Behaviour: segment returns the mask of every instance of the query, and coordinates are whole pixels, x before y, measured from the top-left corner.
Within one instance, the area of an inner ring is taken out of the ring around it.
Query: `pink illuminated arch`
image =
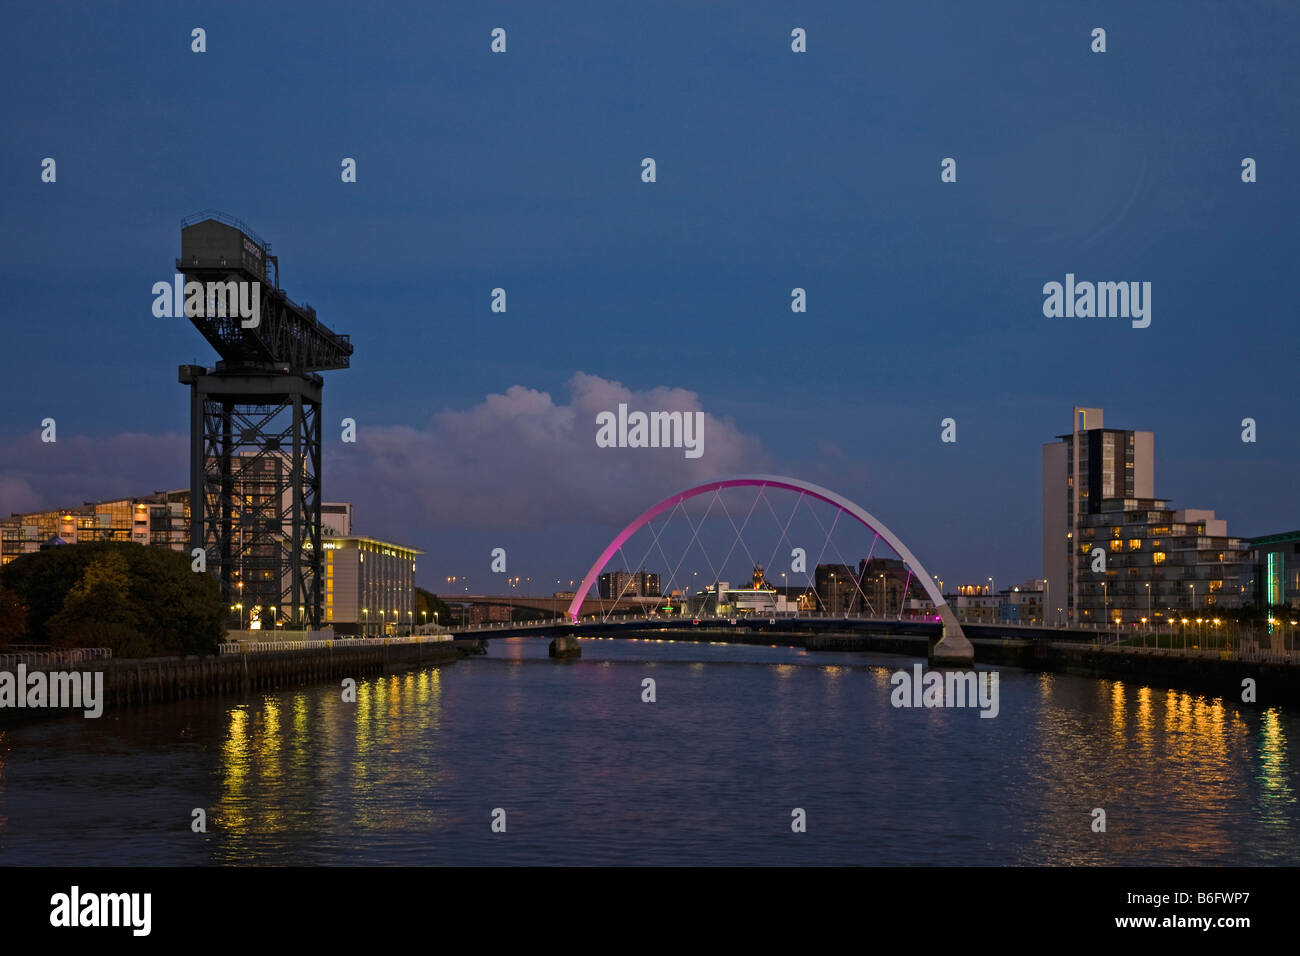
[[[567,612],[569,620],[576,623],[584,600],[606,565],[632,535],[656,516],[690,498],[731,487],[771,487],[802,493],[837,507],[886,541],[911,570],[946,623],[951,619],[954,627],[956,622],[934,582],[907,547],[881,522],[864,509],[845,498],[823,487],[794,478],[763,475],[747,475],[714,480],[679,492],[656,504],[641,514],[621,531],[599,556],[585,577]]]

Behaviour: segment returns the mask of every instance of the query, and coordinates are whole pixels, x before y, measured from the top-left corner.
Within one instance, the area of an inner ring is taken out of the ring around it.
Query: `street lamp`
[[[368,608],[362,608],[363,618],[363,627],[362,636],[364,637],[368,636]]]
[[[1147,582],[1145,585],[1147,591],[1148,601],[1148,618],[1152,618],[1151,593],[1151,583]]]

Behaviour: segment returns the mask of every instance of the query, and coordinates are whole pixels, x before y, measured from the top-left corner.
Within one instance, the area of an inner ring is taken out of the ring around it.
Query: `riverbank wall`
[[[439,642],[387,644],[381,640],[341,647],[234,653],[208,657],[92,660],[73,664],[26,665],[29,674],[38,670],[48,672],[103,673],[103,712],[107,715],[115,709],[196,698],[254,693],[327,682],[450,663],[464,656],[483,653],[483,641],[469,639]],[[0,724],[45,716],[66,716],[71,710],[51,707],[22,708],[0,706]]]

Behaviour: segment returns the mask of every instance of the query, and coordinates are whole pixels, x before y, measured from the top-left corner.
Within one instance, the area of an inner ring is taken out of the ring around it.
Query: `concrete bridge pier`
[[[582,655],[577,637],[570,635],[561,635],[554,638],[549,645],[549,656],[558,659],[566,659],[577,658]]]
[[[945,603],[939,608],[942,621],[942,634],[937,640],[932,638],[929,647],[929,662],[935,666],[971,666],[974,662],[974,654],[973,647],[965,635],[950,606]]]

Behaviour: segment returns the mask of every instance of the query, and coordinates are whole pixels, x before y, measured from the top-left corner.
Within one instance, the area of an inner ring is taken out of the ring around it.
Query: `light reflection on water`
[[[911,658],[657,640],[584,642],[581,661],[550,662],[544,641],[497,640],[489,657],[358,681],[353,704],[332,684],[246,698],[181,702],[87,720],[69,718],[9,728],[0,735],[0,863],[426,864],[649,863],[1079,864],[1282,863],[1300,859],[1299,773],[1286,744],[1300,729],[1297,714],[1125,682],[1003,669],[998,717],[982,720],[977,710],[892,708],[889,677]],[[507,810],[507,833],[493,835],[488,824],[495,807]],[[792,808],[807,810],[807,833],[790,832]],[[191,833],[191,811],[206,809],[208,833]],[[656,681],[656,703],[641,701],[645,676]],[[1095,808],[1106,812],[1106,833],[1092,832]]]

